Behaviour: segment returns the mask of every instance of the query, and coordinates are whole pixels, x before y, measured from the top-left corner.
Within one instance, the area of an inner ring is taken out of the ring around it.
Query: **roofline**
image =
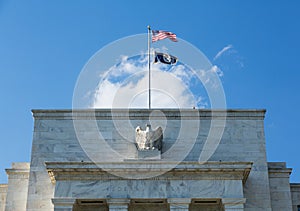
[[[164,108],[162,109],[33,109],[32,112],[34,118],[37,119],[93,119],[129,118],[148,118],[149,116],[158,118],[163,116],[172,119],[172,118],[179,119],[197,119],[202,118],[226,119],[230,118],[239,119],[264,119],[266,111],[265,109],[174,109]],[[154,112],[159,111],[161,112]],[[162,116],[161,111],[163,114]]]
[[[180,109],[174,108],[154,108],[150,109],[144,108],[100,108],[92,109],[94,108],[89,108],[87,109],[31,109],[32,113],[41,113],[39,112],[46,113],[61,113],[80,112],[99,112],[118,111],[128,111],[132,112],[136,111],[143,112],[151,112],[156,110],[167,111],[175,112],[178,111],[189,111],[208,112],[229,112],[227,113],[234,112],[261,112],[266,113],[266,109],[194,109],[184,108]]]

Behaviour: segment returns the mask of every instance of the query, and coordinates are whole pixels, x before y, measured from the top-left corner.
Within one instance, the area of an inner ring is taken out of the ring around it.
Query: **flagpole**
[[[149,94],[148,92],[149,96],[148,98],[149,102],[149,109],[151,109],[151,74],[150,70],[151,72],[150,56],[150,43],[151,29],[149,25],[147,26],[148,30],[148,75],[149,73],[148,77],[149,81],[148,79],[148,85],[149,85],[148,90]]]

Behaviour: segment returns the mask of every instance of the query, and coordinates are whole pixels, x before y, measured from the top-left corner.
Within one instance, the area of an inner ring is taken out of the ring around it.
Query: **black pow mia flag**
[[[154,63],[160,62],[164,64],[174,65],[176,64],[178,59],[176,57],[166,53],[161,53],[155,52],[155,58]]]

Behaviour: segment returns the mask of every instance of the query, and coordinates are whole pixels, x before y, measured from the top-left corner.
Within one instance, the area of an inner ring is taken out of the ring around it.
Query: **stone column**
[[[7,194],[8,185],[6,184],[0,184],[0,211],[5,211],[6,196]]]
[[[228,211],[244,211],[244,204],[246,201],[246,199],[244,198],[222,198],[222,204],[223,204],[225,209],[223,210]]]
[[[130,202],[130,199],[124,198],[115,198],[111,199],[107,199],[107,203],[109,208],[109,211],[128,211],[128,207]]]
[[[170,198],[169,197],[168,202],[170,206],[170,211],[187,211],[189,210],[189,206],[191,202],[191,199],[189,198]]]
[[[72,198],[54,198],[53,197],[52,202],[54,205],[54,211],[72,211],[73,207],[74,204],[76,199]]]
[[[8,176],[8,183],[6,199],[6,204],[5,211],[24,211],[27,209],[26,208],[28,189],[29,174],[30,164],[28,163],[12,163],[12,168],[10,169],[6,169],[6,172]]]

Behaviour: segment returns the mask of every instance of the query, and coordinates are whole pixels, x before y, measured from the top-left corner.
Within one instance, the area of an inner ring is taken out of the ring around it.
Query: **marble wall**
[[[12,168],[8,169],[6,169],[6,173],[8,174],[8,186],[6,198],[6,202],[5,211],[25,211],[26,209],[27,197],[28,191],[29,169],[29,163],[12,163]]]
[[[272,209],[273,211],[292,210],[292,206],[291,193],[290,187],[289,176],[292,170],[293,169],[287,168],[286,169],[286,164],[283,162],[270,162],[268,163],[269,175],[270,189],[271,199]]]
[[[155,199],[178,198],[241,198],[243,194],[242,186],[240,181],[232,180],[215,180],[217,181],[209,180],[176,180],[168,181],[167,179],[141,180],[119,180],[115,179],[113,180],[108,180],[98,181],[94,180],[86,181],[57,181],[57,185],[55,193],[55,197],[59,198],[61,197],[82,199],[89,198],[98,198],[102,199],[109,198],[122,198],[145,199]]]
[[[69,110],[33,110],[34,119],[34,127],[27,207],[27,211],[53,211],[53,205],[50,199],[54,197],[55,189],[55,184],[51,183],[50,179],[45,167],[45,161],[76,161],[83,162],[92,161],[101,162],[106,161],[114,162],[136,158],[136,148],[134,144],[134,130],[137,125],[142,126],[149,122],[150,115],[152,127],[163,126],[164,130],[164,142],[162,159],[176,161],[248,161],[253,162],[252,170],[244,186],[243,194],[246,199],[245,211],[271,211],[270,191],[265,146],[264,125],[264,110],[234,110],[218,111],[213,113],[209,110],[188,110],[182,111],[165,109],[160,111],[164,115],[152,115],[149,110],[132,110],[128,113],[124,110],[120,110],[112,114],[110,110],[84,110],[73,112]],[[88,188],[81,184],[80,188]],[[221,135],[220,143],[218,135]],[[225,122],[225,128],[222,127]]]
[[[5,211],[6,198],[8,185],[6,184],[0,184],[0,211]]]
[[[299,211],[300,207],[300,183],[293,183],[289,186],[291,187],[291,191],[292,201],[293,211]]]

